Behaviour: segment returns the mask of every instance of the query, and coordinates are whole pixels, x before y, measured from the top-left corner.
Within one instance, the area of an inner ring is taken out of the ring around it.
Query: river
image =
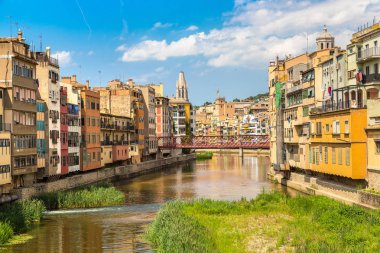
[[[174,199],[208,198],[222,200],[238,200],[244,197],[249,199],[253,198],[263,190],[284,190],[281,186],[272,184],[266,180],[266,174],[269,167],[269,159],[265,157],[259,157],[247,156],[243,158],[233,155],[214,155],[213,160],[199,161],[194,161],[171,167],[163,171],[128,180],[115,182],[115,186],[126,194],[126,202],[124,206],[115,207],[51,212],[46,215],[41,223],[29,233],[34,237],[23,244],[14,245],[3,250],[7,252],[66,252],[153,252],[150,248],[141,238],[145,228],[153,219],[161,204]]]

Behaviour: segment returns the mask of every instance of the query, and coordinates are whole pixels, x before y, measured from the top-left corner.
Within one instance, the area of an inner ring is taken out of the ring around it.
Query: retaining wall
[[[130,178],[149,173],[163,168],[167,166],[195,159],[195,154],[190,154],[188,155],[180,155],[173,157],[165,158],[144,162],[138,164],[114,167],[108,167],[93,171],[71,176],[51,182],[36,184],[30,187],[21,188],[12,190],[12,194],[17,195],[19,199],[27,199],[33,196],[45,193],[70,189],[94,183],[107,179]]]

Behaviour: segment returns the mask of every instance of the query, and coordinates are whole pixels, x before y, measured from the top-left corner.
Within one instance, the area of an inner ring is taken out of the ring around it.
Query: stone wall
[[[358,191],[359,195],[359,198],[360,202],[365,204],[377,207],[380,207],[380,195],[364,191]]]
[[[368,168],[367,171],[368,187],[380,191],[380,171]]]
[[[98,170],[67,177],[56,181],[36,184],[30,187],[11,190],[13,194],[17,195],[19,199],[27,199],[33,196],[45,193],[70,189],[98,182],[106,179],[131,178],[140,175],[149,173],[163,168],[166,166],[195,159],[195,154],[191,154],[187,155],[182,155],[145,162],[138,164],[124,166],[103,168]]]

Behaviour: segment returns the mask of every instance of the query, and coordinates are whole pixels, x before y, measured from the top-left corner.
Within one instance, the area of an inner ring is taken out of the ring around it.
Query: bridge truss
[[[197,149],[233,149],[237,148],[252,149],[270,149],[269,136],[267,135],[231,135],[229,136],[221,135],[218,136],[192,136],[170,137],[158,137],[158,147],[162,149],[180,149],[184,148]]]

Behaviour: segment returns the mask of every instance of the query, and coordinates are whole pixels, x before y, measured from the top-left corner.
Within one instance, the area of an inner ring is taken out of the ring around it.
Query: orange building
[[[100,130],[100,95],[98,92],[91,90],[89,85],[89,81],[86,81],[86,84],[79,83],[76,79],[76,75],[69,77],[62,77],[62,82],[71,84],[74,87],[81,90],[80,96],[81,98],[81,130],[82,134],[81,149],[80,165],[81,171],[86,171],[96,169],[101,167],[101,153]]]

